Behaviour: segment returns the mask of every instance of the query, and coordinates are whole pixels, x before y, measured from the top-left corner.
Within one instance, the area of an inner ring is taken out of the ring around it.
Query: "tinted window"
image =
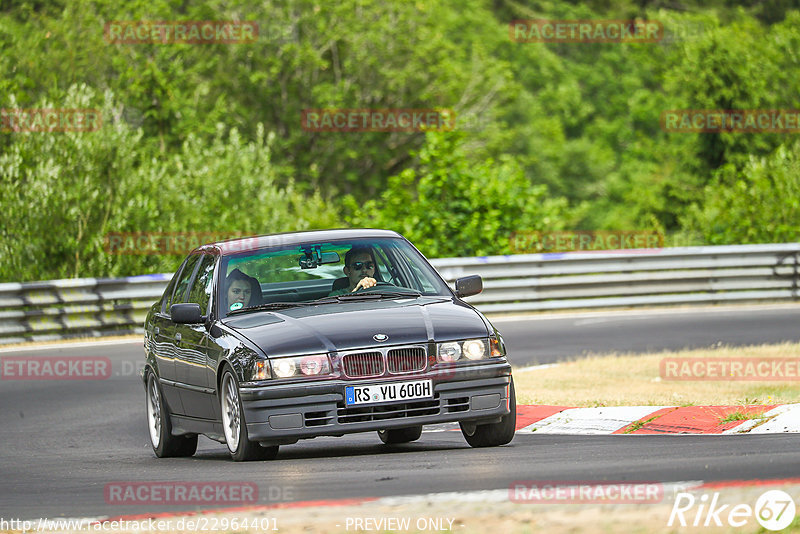
[[[177,282],[175,291],[172,296],[172,297],[165,305],[165,310],[168,314],[171,304],[182,302],[195,267],[201,256],[196,254],[189,257],[182,270]]]
[[[187,302],[200,304],[201,313],[206,313],[211,294],[214,268],[215,263],[213,256],[206,254],[203,257],[189,292]]]

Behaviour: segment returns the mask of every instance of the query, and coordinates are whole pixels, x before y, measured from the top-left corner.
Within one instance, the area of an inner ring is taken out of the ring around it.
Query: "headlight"
[[[295,375],[296,369],[296,364],[293,358],[283,358],[285,359],[276,360],[272,361],[272,367],[274,372],[277,377],[282,378],[287,378]]]
[[[484,358],[487,352],[485,340],[468,340],[463,342],[463,352],[466,357],[471,360],[478,360]]]
[[[270,360],[275,377],[280,378],[289,378],[299,376],[313,376],[326,375],[331,373],[331,365],[327,354],[315,354],[302,356],[282,358],[276,358]]]
[[[324,374],[330,373],[330,367],[327,355],[310,355],[312,356],[301,357],[299,369],[302,374],[308,376]]]
[[[460,344],[456,342],[451,342],[449,343],[445,343],[439,344],[438,351],[438,361],[447,363],[454,362],[460,359],[462,352]]]
[[[465,359],[475,361],[503,355],[496,340],[483,338],[481,339],[473,339],[455,342],[439,343],[437,351],[437,362],[442,363],[450,363]]]

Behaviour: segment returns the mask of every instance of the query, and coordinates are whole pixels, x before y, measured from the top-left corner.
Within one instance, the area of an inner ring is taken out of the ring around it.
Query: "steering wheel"
[[[376,288],[381,286],[385,286],[398,287],[388,282],[382,281],[376,281],[376,283],[374,286],[367,288],[361,288],[357,289],[354,293],[358,293],[364,291],[368,291]]]

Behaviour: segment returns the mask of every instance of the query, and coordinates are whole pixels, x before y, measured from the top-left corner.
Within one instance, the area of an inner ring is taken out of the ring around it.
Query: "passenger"
[[[226,278],[226,303],[224,304],[225,312],[243,308],[248,306],[260,304],[260,284],[258,280],[245,274],[238,269],[234,269]]]
[[[343,271],[347,278],[348,285],[340,289],[334,289],[328,296],[336,296],[353,292],[359,289],[365,289],[373,287],[378,283],[375,277],[376,265],[373,252],[371,248],[367,246],[354,246],[345,255],[345,264]]]

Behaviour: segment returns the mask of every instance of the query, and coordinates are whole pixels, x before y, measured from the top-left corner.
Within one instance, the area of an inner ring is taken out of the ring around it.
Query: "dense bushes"
[[[28,280],[84,276],[110,276],[171,271],[182,258],[178,255],[110,254],[106,234],[122,232],[210,232],[218,234],[253,234],[336,226],[337,214],[316,194],[303,194],[291,183],[277,186],[269,145],[273,136],[259,126],[253,141],[244,140],[236,129],[227,130],[219,124],[213,138],[206,140],[190,134],[177,150],[164,155],[147,147],[142,129],[133,129],[120,118],[123,110],[110,93],[99,95],[85,87],[71,87],[62,108],[100,108],[105,122],[99,131],[54,133],[40,132],[16,133],[0,157],[0,191],[4,221],[0,243],[0,280]],[[42,100],[35,107],[50,108],[57,106]]]
[[[715,244],[781,242],[800,242],[800,142],[793,143],[779,146],[773,153],[763,157],[752,157],[741,170],[729,165],[719,170],[713,182],[705,188],[703,202],[695,206],[687,216],[686,226],[698,229],[708,243]]]

